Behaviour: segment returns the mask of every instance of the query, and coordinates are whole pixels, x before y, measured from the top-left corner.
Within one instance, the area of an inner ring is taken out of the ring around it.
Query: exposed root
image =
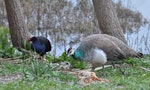
[[[138,67],[146,71],[150,72],[150,69],[149,69],[142,67]]]

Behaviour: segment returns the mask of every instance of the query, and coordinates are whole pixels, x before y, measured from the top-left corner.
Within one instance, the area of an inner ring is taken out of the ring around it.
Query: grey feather
[[[105,34],[101,34],[105,37],[106,37],[112,41],[123,51],[127,58],[130,57],[143,57],[143,54],[134,50],[128,46],[129,45],[123,44],[125,43],[120,40],[112,36]]]
[[[126,58],[126,57],[123,52],[118,46],[119,45],[117,45],[103,34],[95,34],[91,35],[87,37],[82,41],[80,45],[77,49],[78,50],[79,50],[83,51],[84,55],[83,61],[84,60],[88,60],[86,61],[92,60],[93,56],[93,49],[98,48],[102,50],[106,53],[108,60],[113,60],[122,59]],[[124,57],[120,58],[122,57],[118,57],[122,55]],[[118,40],[117,37],[116,40]]]
[[[83,55],[84,56],[80,59],[83,61],[90,62],[93,66],[92,70],[93,69],[99,65],[106,64],[104,63],[98,62],[100,63],[94,62],[97,60],[92,60],[94,59],[96,54],[95,49],[101,50],[105,53],[108,61],[120,60],[125,59],[129,57],[134,57],[138,55],[139,53],[132,49],[127,45],[120,40],[112,36],[104,34],[92,34],[94,35],[90,35],[84,39],[76,50],[77,51],[81,51]],[[95,59],[99,59],[97,61],[100,61],[101,59],[102,58],[97,58]]]

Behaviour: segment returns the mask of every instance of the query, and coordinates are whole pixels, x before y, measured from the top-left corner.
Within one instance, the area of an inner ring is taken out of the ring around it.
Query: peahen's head
[[[76,50],[75,51],[71,48],[69,48],[66,53],[67,56],[71,56],[75,59],[80,60],[83,58],[83,54],[82,51]]]
[[[74,51],[71,46],[66,52],[66,55],[69,56],[74,54]]]

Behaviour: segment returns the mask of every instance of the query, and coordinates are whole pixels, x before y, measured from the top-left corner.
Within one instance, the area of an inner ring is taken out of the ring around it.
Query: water
[[[139,31],[137,32],[135,32],[131,34],[132,33],[127,33],[124,35],[127,41],[129,46],[135,50],[144,54],[150,54],[150,46],[149,48],[150,42],[150,32],[148,28],[148,26],[146,27],[141,27]],[[67,50],[70,46],[74,47],[72,48],[75,49],[79,46],[80,42],[81,40],[82,42],[83,37],[83,35],[80,35],[81,38],[80,39],[77,43],[72,43],[74,44],[70,45],[70,41],[72,41],[79,36],[78,35],[79,34],[71,34],[65,39],[66,41],[66,46],[62,45],[62,43],[57,43],[55,48],[54,44],[51,46],[53,47],[51,52],[50,52],[53,56],[54,54],[54,50],[56,50],[55,54],[56,52],[55,56],[57,56],[57,57],[61,55],[65,50],[65,49]]]
[[[139,31],[135,33],[129,34],[127,34],[126,32],[125,37],[127,41],[129,46],[135,50],[143,53],[144,54],[150,54],[150,46],[149,48],[150,42],[150,30],[149,32],[148,26],[146,27],[141,27]]]

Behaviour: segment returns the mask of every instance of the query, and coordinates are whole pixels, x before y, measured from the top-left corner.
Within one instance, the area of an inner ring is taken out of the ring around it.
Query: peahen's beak
[[[74,51],[71,46],[67,51],[66,54],[67,57],[72,56],[74,53]]]

